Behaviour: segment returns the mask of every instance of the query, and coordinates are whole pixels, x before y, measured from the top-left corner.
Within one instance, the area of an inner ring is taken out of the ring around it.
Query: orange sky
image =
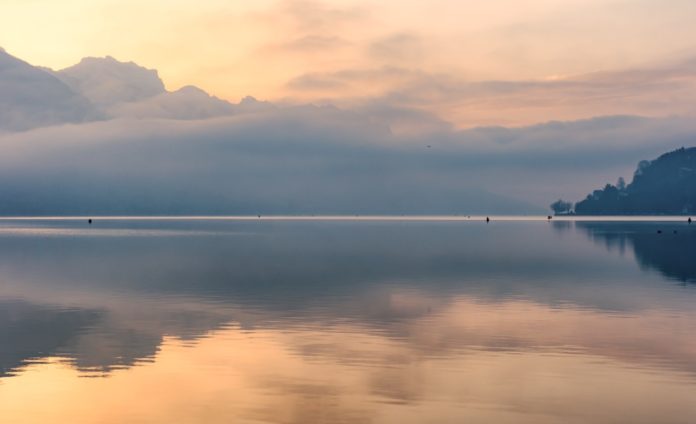
[[[0,45],[9,52],[34,64],[56,69],[72,65],[85,56],[111,56],[158,70],[170,90],[192,83],[222,98],[236,101],[247,94],[270,100],[347,102],[401,93],[405,77],[411,87],[425,80],[463,83],[491,80],[518,81],[551,81],[603,70],[617,70],[673,63],[696,52],[695,2],[691,0],[671,0],[668,7],[658,0],[496,0],[366,1],[260,0],[253,2],[170,0],[137,1],[133,0],[4,0],[0,9]],[[460,105],[469,98],[466,93],[434,102],[426,89],[425,98],[405,103],[410,107],[425,108],[460,124],[519,123],[512,120],[489,119],[499,107],[487,101],[467,108]],[[536,101],[525,98],[509,113],[529,117],[520,121],[535,121],[549,111],[529,111],[527,105]],[[596,105],[577,106],[557,118],[585,117]],[[326,77],[308,84],[307,75]],[[609,113],[628,113],[632,110],[610,109]],[[561,100],[565,94],[552,94]]]

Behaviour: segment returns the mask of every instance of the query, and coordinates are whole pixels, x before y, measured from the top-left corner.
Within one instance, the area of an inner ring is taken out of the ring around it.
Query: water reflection
[[[39,360],[46,357],[59,355],[64,348],[74,342],[85,329],[97,320],[99,315],[96,311],[84,310],[52,308],[19,300],[11,300],[1,299],[0,304],[0,377],[12,375],[14,371],[26,363]]]
[[[696,227],[686,224],[653,222],[612,224],[604,222],[576,222],[577,227],[583,231],[592,239],[605,245],[608,250],[617,250],[623,254],[628,247],[632,250],[638,262],[647,269],[657,269],[666,277],[687,284],[696,284],[696,262],[693,257],[696,252]]]
[[[660,275],[640,268],[639,263],[682,281],[693,281],[693,265],[681,261],[676,269],[664,253],[679,251],[670,241],[693,253],[693,233],[679,227],[677,235],[665,228],[659,239],[651,224],[594,223],[494,222],[489,225],[464,222],[194,222],[98,222],[94,234],[72,222],[5,223],[0,235],[0,415],[1,422],[281,422],[285,423],[338,422],[685,422],[696,414],[690,395],[696,387],[695,290],[666,283]],[[80,376],[109,377],[84,380]]]

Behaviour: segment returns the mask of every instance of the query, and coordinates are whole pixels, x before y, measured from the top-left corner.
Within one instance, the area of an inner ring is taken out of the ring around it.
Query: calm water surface
[[[696,422],[696,225],[684,222],[499,220],[459,220],[155,220],[97,219],[90,227],[85,220],[0,220],[0,423],[16,423],[688,423]]]

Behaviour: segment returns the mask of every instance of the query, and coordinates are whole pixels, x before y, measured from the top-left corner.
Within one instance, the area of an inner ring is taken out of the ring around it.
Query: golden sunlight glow
[[[169,89],[194,84],[213,94],[235,102],[247,95],[274,101],[303,102],[330,102],[341,105],[407,91],[403,106],[430,111],[460,125],[517,124],[538,120],[545,116],[558,119],[580,118],[602,113],[660,113],[665,106],[643,109],[610,103],[598,112],[599,99],[583,97],[571,107],[563,104],[568,92],[550,93],[551,101],[541,93],[517,94],[504,119],[499,118],[502,103],[495,98],[480,100],[476,91],[444,89],[449,95],[446,99],[432,87],[447,87],[447,82],[504,81],[558,81],[557,75],[581,75],[599,71],[630,69],[637,66],[664,64],[693,54],[696,31],[691,18],[696,15],[696,2],[676,0],[667,7],[661,1],[583,0],[404,1],[318,0],[263,0],[252,2],[169,0],[142,1],[130,0],[65,0],[5,0],[0,15],[0,42],[7,51],[34,64],[58,69],[72,65],[85,56],[110,56],[158,69]],[[437,83],[427,88],[423,84],[436,79]]]
[[[696,413],[692,397],[694,382],[686,371],[692,367],[696,345],[675,344],[675,334],[659,330],[675,325],[673,316],[651,313],[631,318],[582,310],[550,308],[536,303],[513,301],[498,304],[463,299],[441,306],[435,315],[400,324],[389,333],[409,335],[403,338],[371,333],[347,323],[324,328],[312,325],[295,329],[259,329],[249,332],[235,327],[218,331],[193,345],[167,337],[154,362],[110,373],[107,377],[87,378],[56,358],[21,371],[19,376],[4,379],[0,385],[0,415],[4,421],[18,424],[39,422],[106,423],[132,422],[136,418],[145,422],[179,423],[194,422],[266,422],[302,423],[311,417],[334,423],[346,417],[359,421],[419,423],[424,417],[489,422],[557,422],[556,411],[569,411],[581,422],[602,422],[619,414],[631,422],[659,422],[661,417],[677,412],[688,416]],[[392,308],[419,308],[426,299],[410,294],[396,295],[391,298]],[[508,384],[513,374],[515,381],[527,382],[523,387]],[[654,335],[662,335],[664,343],[655,343]],[[669,363],[685,369],[664,368]],[[655,378],[654,370],[659,368],[661,378]],[[653,342],[641,344],[642,337]]]

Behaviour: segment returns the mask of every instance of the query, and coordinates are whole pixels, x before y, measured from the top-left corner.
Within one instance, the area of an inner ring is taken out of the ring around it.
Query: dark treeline
[[[696,210],[696,148],[687,148],[682,148],[665,154],[652,161],[641,161],[634,174],[632,182],[627,185],[621,177],[616,185],[608,184],[602,189],[596,190],[591,193],[583,200],[575,204],[574,213],[584,215],[659,214],[693,214]],[[558,201],[551,206],[556,212],[564,213],[558,210]]]

